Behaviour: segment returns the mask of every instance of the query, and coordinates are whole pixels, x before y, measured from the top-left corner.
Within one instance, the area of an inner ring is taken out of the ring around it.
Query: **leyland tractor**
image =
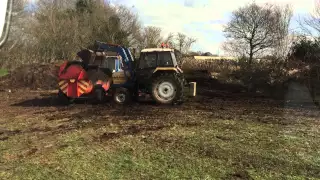
[[[196,93],[196,83],[192,82],[188,83],[184,77],[183,72],[178,65],[174,49],[162,46],[159,48],[149,48],[143,49],[140,53],[140,58],[134,59],[129,49],[122,46],[96,41],[93,49],[84,49],[77,53],[77,58],[72,61],[67,61],[60,66],[59,77],[59,91],[58,95],[62,101],[69,103],[76,99],[83,98],[92,98],[100,102],[105,100],[110,95],[117,104],[125,104],[133,100],[139,100],[139,97],[144,94],[150,95],[157,103],[164,104],[181,104],[185,96],[185,87],[189,87],[189,93],[194,97]]]

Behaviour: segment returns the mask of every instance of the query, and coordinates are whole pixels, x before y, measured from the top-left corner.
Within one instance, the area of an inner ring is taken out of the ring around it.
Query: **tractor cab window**
[[[172,59],[171,52],[167,51],[169,52],[160,52],[158,53],[159,57],[158,62],[158,66],[171,66],[173,65],[172,61],[173,63]]]
[[[104,64],[104,68],[107,68],[111,70],[111,71],[116,69],[115,66],[115,62],[116,58],[114,57],[106,57]]]
[[[146,53],[142,55],[140,60],[139,67],[140,68],[149,68],[156,67],[157,65],[157,54],[155,53]]]

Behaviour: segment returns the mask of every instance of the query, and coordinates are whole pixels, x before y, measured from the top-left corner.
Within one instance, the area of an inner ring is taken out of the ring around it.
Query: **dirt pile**
[[[14,89],[19,88],[40,89],[47,90],[56,89],[57,87],[57,76],[59,68],[59,67],[54,64],[27,64],[29,65],[24,65],[13,70],[13,71],[9,72],[9,74],[1,78],[0,79],[0,85],[1,89],[5,89],[7,88]]]

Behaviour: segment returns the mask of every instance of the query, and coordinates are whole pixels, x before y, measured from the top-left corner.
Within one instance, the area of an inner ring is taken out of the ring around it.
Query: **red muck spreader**
[[[110,91],[111,84],[115,84],[114,82],[113,73],[119,71],[120,62],[119,62],[122,58],[124,50],[122,51],[122,47],[116,45],[103,43],[104,47],[102,51],[98,48],[94,50],[84,49],[77,53],[77,58],[72,61],[67,61],[63,63],[60,67],[58,76],[59,82],[58,80],[59,91],[58,95],[62,101],[69,102],[81,98],[93,98],[99,101],[103,101]]]

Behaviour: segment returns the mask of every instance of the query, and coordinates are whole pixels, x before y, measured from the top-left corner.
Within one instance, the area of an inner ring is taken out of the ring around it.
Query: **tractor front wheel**
[[[171,104],[182,103],[183,99],[183,80],[180,78],[175,74],[174,74],[165,73],[158,76],[153,80],[152,87],[152,96],[154,100],[158,103],[163,104]]]
[[[130,90],[128,90],[124,88],[119,88],[115,89],[113,96],[114,102],[117,104],[126,104],[130,102],[131,98],[129,91]]]

